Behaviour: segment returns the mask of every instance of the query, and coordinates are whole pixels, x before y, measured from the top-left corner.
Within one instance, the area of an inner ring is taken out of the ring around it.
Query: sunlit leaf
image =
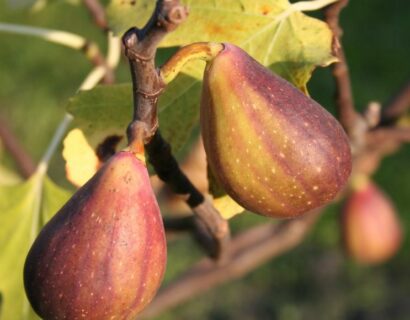
[[[246,210],[237,203],[230,197],[227,195],[225,195],[218,198],[213,199],[213,203],[215,207],[220,213],[223,218],[227,220],[245,211]]]
[[[189,9],[189,17],[173,32],[168,35],[160,45],[165,46],[179,46],[200,41],[227,42],[235,44],[246,50],[254,58],[306,92],[306,84],[316,66],[325,66],[335,61],[332,51],[332,34],[327,24],[319,20],[308,16],[298,11],[292,10],[292,4],[285,0],[217,0],[213,1],[205,0],[199,0],[191,1],[182,1]],[[135,25],[140,26],[147,20],[151,13],[154,5],[154,1],[142,0],[111,0],[108,10],[110,24],[114,31],[121,34],[127,29]],[[192,70],[186,71],[193,77],[200,79],[202,74],[202,68],[192,66]]]
[[[75,185],[77,186],[81,186],[92,177],[97,170],[100,162],[94,150],[87,141],[83,133],[80,129],[77,128],[70,131],[67,135],[64,141],[64,145],[63,156],[66,161],[66,171],[67,179]]]
[[[21,181],[21,177],[16,173],[7,168],[0,164],[0,186],[8,185],[12,185],[16,184]]]
[[[19,319],[19,320],[38,319],[33,312],[25,295],[23,283],[23,267],[26,256],[31,245],[39,231],[46,221],[50,219],[66,201],[69,197],[69,193],[55,185],[49,178],[38,172],[25,182],[14,186],[0,186],[0,278],[0,293],[2,297],[0,320]]]

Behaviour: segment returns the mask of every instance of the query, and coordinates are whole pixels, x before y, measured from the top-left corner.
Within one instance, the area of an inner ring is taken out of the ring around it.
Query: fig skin
[[[354,259],[358,262],[364,264],[377,264],[386,261],[394,255],[398,250],[402,241],[402,231],[401,226],[391,200],[373,183],[368,182],[355,191],[347,198],[342,211],[343,238],[346,252]]]
[[[270,217],[287,218],[298,216],[310,210],[328,204],[345,185],[351,171],[351,155],[349,141],[342,127],[334,117],[316,102],[305,95],[287,81],[272,73],[241,49],[231,44],[224,44],[224,49],[212,60],[208,62],[205,71],[201,103],[201,128],[205,149],[210,167],[217,179],[228,194],[243,207],[253,212]]]
[[[116,154],[80,189],[73,196],[43,228],[29,251],[24,268],[24,282],[27,295],[34,310],[44,319],[88,319],[92,320],[119,319],[133,319],[152,300],[162,281],[166,264],[166,243],[164,229],[158,205],[150,184],[148,173],[144,163],[131,152],[124,151]]]

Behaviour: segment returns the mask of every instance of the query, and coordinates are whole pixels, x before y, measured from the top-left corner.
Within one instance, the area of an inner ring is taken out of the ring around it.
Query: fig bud
[[[24,266],[24,282],[27,295],[34,310],[44,319],[133,319],[152,299],[161,283],[166,265],[166,244],[164,230],[157,202],[150,185],[148,173],[144,163],[131,152],[124,151],[116,154],[81,188],[72,197],[44,227],[30,249]]]
[[[274,217],[292,217],[300,215],[307,211],[326,204],[334,198],[345,184],[351,172],[351,156],[348,138],[338,121],[326,110],[287,81],[272,73],[241,49],[230,44],[224,44],[224,49],[208,62],[205,71],[201,103],[201,129],[208,161],[215,176],[227,193],[244,208],[259,214]]]
[[[399,248],[402,238],[402,232],[399,220],[390,199],[373,183],[367,181],[360,184],[347,198],[342,211],[343,240],[347,253],[357,261],[364,264],[374,264],[384,262],[393,256]]]

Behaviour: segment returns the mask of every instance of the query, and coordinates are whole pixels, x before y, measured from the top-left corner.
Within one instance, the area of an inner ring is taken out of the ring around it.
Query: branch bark
[[[106,17],[105,10],[104,8],[99,1],[100,0],[83,0],[83,2],[85,6],[88,10],[94,21],[96,25],[104,31],[108,31],[108,23]]]
[[[385,105],[382,112],[381,120],[380,125],[384,125],[383,126],[395,123],[396,121],[410,109],[410,80],[399,90],[397,94],[392,97]]]
[[[339,17],[342,10],[348,4],[348,0],[340,0],[327,7],[324,11],[325,19],[334,35],[333,42],[333,49],[334,55],[340,60],[333,65],[332,68],[337,90],[336,93],[336,103],[340,122],[350,137],[355,136],[356,124],[360,119],[360,115],[355,111],[349,71],[344,51],[341,43],[342,31],[339,25]]]
[[[36,166],[33,160],[20,143],[4,119],[0,116],[0,137],[5,147],[15,161],[18,167],[21,174],[24,178],[28,178],[35,172]]]
[[[158,98],[162,92],[165,86],[155,66],[155,56],[158,44],[167,33],[175,29],[178,25],[184,21],[187,15],[186,9],[176,0],[165,1],[158,0],[153,14],[143,29],[132,28],[123,35],[123,43],[125,47],[125,54],[129,60],[133,86],[134,113],[133,120],[128,128],[128,136],[131,148],[133,147],[139,148],[150,141],[158,128],[157,109]]]

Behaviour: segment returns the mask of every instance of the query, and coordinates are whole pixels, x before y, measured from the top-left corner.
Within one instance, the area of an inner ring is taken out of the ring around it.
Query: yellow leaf
[[[64,141],[64,145],[63,156],[66,162],[66,174],[69,181],[77,186],[81,186],[91,178],[98,169],[100,162],[93,149],[89,144],[81,130],[77,128],[69,132]]]
[[[237,203],[230,197],[228,195],[224,195],[224,196],[217,198],[213,199],[213,203],[215,207],[221,214],[223,218],[227,220],[230,219],[236,215],[241,213],[246,210]]]

